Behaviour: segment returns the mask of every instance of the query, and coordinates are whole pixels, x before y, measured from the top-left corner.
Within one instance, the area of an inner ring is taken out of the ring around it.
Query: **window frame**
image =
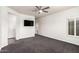
[[[67,23],[67,34],[70,36],[74,36],[79,37],[79,35],[76,34],[76,28],[77,24],[76,23],[77,19],[79,19],[79,17],[75,17],[73,18],[68,18]],[[70,35],[69,32],[69,19],[73,19],[74,21],[74,35]]]

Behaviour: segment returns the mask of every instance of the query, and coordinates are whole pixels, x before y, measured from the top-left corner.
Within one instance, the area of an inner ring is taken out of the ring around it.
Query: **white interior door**
[[[16,36],[16,16],[12,14],[8,13],[9,16],[8,17],[9,21],[8,26],[8,38],[15,38]]]

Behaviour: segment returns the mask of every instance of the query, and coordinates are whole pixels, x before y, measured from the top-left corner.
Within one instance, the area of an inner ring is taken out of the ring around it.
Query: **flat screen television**
[[[24,20],[24,26],[34,26],[34,21],[30,20]]]

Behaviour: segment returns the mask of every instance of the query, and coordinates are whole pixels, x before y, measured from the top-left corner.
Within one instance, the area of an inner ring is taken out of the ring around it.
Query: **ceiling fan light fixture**
[[[39,13],[42,13],[44,11],[40,10],[39,9]]]

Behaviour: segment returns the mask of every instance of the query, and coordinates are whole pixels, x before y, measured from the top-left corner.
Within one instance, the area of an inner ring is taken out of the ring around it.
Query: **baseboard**
[[[16,37],[10,37],[12,38],[7,38],[10,39],[16,39]]]
[[[79,46],[79,45],[74,43],[63,40],[58,39],[51,37],[45,36],[47,35],[38,34],[36,35],[41,35],[41,36],[53,39],[63,42],[65,42],[71,44],[78,46]]]
[[[29,38],[36,37],[34,36],[28,36],[30,37],[18,38],[17,40]]]

